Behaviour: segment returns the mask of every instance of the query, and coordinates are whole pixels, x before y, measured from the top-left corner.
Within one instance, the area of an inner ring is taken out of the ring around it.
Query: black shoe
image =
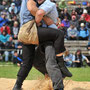
[[[61,90],[65,90],[62,88],[58,89]]]
[[[65,90],[62,88],[58,89],[54,89],[57,90]]]
[[[71,73],[66,66],[65,66],[63,57],[62,56],[60,57],[56,57],[57,61],[58,64],[62,73],[63,74],[68,77],[72,77],[72,74]]]
[[[24,78],[23,80],[21,77],[17,77],[16,83],[15,84],[13,88],[13,90],[22,90],[22,87],[21,89]]]
[[[17,85],[17,82],[14,86],[13,90],[22,90],[21,86]]]

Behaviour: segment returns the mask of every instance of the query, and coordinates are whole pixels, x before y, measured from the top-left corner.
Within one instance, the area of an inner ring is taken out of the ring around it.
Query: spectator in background
[[[71,20],[70,23],[70,24],[74,24],[77,29],[78,25],[78,21],[75,15],[73,15]]]
[[[14,0],[13,4],[14,2],[16,7],[17,7],[18,13],[20,12],[21,5],[21,1],[23,0]]]
[[[79,17],[80,19],[80,17],[83,13],[83,9],[80,4],[79,4],[77,8],[74,10],[78,13],[77,14]]]
[[[84,16],[81,16],[79,20],[79,24],[78,22],[79,26],[78,28],[80,28],[81,23],[85,23],[83,24],[86,25],[86,22]]]
[[[64,11],[63,9],[59,15],[59,17],[62,21],[66,15],[69,21],[70,19],[71,21],[71,17],[70,14],[68,12],[67,8],[64,9]]]
[[[15,3],[11,3],[11,7],[9,7],[9,13],[11,13],[12,9],[16,15],[18,11],[16,5],[15,7]]]
[[[65,63],[67,67],[71,67],[72,65],[72,61],[74,61],[75,57],[72,53],[71,55],[68,50],[66,52],[65,50],[64,59]]]
[[[0,11],[5,11],[3,10],[7,11],[9,6],[7,4],[7,0],[2,0],[1,4],[0,5]]]
[[[7,49],[15,49],[15,42],[14,44],[12,36],[10,36],[8,41],[6,42],[5,47]]]
[[[90,42],[89,40],[87,47],[88,50],[90,50]]]
[[[0,51],[0,61],[4,60],[3,59],[3,57]]]
[[[8,35],[9,34],[10,36],[11,32],[10,27],[5,24],[3,24],[3,25],[0,29],[1,34],[3,31],[6,31]]]
[[[8,25],[9,23],[9,21],[6,16],[7,16],[6,13],[7,12],[3,12],[1,13],[0,22],[0,29],[3,25],[4,24]]]
[[[13,60],[13,64],[17,64],[15,65],[20,66],[23,61],[22,60],[18,55],[17,51],[14,52]]]
[[[65,28],[66,28],[66,29],[70,27],[70,22],[67,18],[67,16],[65,16],[61,23],[63,23]]]
[[[67,30],[67,34],[68,40],[77,40],[78,32],[78,31],[75,25],[74,26],[73,22]]]
[[[83,14],[80,16],[82,16],[86,19],[84,20],[88,22],[89,20],[90,22],[90,16],[85,8],[83,11]]]
[[[18,23],[16,20],[14,23],[14,26],[12,28],[12,36],[14,40],[18,38],[18,34],[19,30]]]
[[[20,26],[20,22],[17,16],[18,15],[14,15],[12,19],[11,18],[10,26],[13,27],[14,26],[14,22],[17,21],[18,22],[18,26]]]
[[[89,35],[89,31],[88,30],[85,26],[84,23],[81,23],[78,33],[79,40],[88,40]]]
[[[86,63],[90,63],[90,62],[87,57],[83,55],[80,49],[78,49],[75,54],[75,61],[73,61],[73,67],[82,67],[83,65],[83,61],[86,60]]]
[[[59,9],[64,10],[66,7],[67,9],[67,6],[65,2],[65,0],[61,0],[59,3],[59,7],[58,5]]]
[[[85,8],[90,16],[90,3],[89,1],[86,8]]]
[[[10,35],[6,33],[8,32],[5,31],[4,30],[0,36],[0,44],[1,48],[5,48],[5,45],[8,40],[9,42]]]
[[[6,42],[5,47],[7,49],[15,49],[15,45],[13,41],[13,38],[11,37],[10,36],[9,41]],[[10,54],[11,56],[11,62],[13,60],[13,56],[14,52],[13,50],[9,51],[6,51],[4,52],[5,58],[6,63],[9,59]]]
[[[64,33],[64,37],[67,38],[67,30],[65,28],[63,23],[59,25],[58,28],[59,29],[63,31]]]
[[[22,44],[18,39],[16,43],[15,42],[15,47],[17,50],[18,55],[21,57],[22,57]]]
[[[88,29],[89,33],[89,41],[90,39],[90,22],[89,20],[86,24],[86,28]]]
[[[77,17],[75,18],[78,18],[77,12],[73,9],[71,13],[71,18],[73,15]]]
[[[15,15],[14,10],[12,9],[9,15],[10,19],[11,22],[12,20]]]
[[[3,0],[0,0],[0,4],[1,4]]]

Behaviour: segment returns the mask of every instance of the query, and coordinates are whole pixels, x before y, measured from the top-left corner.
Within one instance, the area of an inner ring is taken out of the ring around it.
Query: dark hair
[[[2,35],[4,31],[5,33],[4,37],[5,36],[7,35],[7,31],[5,29],[2,33]]]
[[[14,53],[17,53],[17,51],[14,51]]]
[[[75,60],[79,59],[81,66],[83,66],[82,58],[82,54],[80,49],[78,49],[75,54]],[[77,56],[77,52],[80,52],[79,56],[78,54]]]

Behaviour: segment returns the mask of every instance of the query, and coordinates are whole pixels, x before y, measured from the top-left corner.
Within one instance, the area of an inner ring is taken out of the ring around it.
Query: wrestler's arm
[[[38,11],[38,7],[36,6],[36,2],[33,0],[28,0],[27,5],[27,7],[30,12],[33,16],[35,16],[37,11]]]
[[[45,14],[45,11],[41,9],[39,9],[36,13],[35,17],[35,21],[38,23],[40,23],[43,18]]]
[[[30,11],[32,15],[36,17],[36,13],[37,11],[40,12],[39,11],[34,0],[28,0],[27,5],[28,10]],[[43,17],[44,22],[48,25],[50,25],[54,23],[53,20],[52,21],[49,17],[45,16],[46,17]],[[38,19],[42,19],[40,17],[42,16],[39,16]],[[36,21],[37,24],[39,21]],[[41,13],[42,13],[42,12],[41,11]],[[38,14],[39,14],[40,13],[38,13]]]

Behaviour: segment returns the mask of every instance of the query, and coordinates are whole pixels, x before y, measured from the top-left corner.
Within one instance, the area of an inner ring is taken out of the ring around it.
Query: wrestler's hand
[[[49,25],[54,24],[53,20],[50,18],[46,16],[44,16],[43,19],[46,25]]]
[[[39,28],[42,24],[43,23],[38,23],[37,25]]]

